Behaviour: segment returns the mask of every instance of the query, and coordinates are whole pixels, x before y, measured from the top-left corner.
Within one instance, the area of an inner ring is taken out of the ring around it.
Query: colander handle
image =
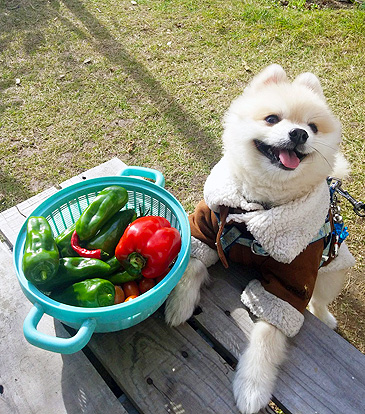
[[[165,187],[165,179],[162,173],[157,170],[144,167],[134,166],[129,166],[124,169],[120,172],[120,176],[134,176],[138,177],[151,179],[155,181],[155,184],[161,187]]]
[[[37,326],[44,314],[43,308],[36,302],[30,311],[24,321],[23,328],[24,335],[28,342],[37,347],[54,352],[64,354],[72,354],[82,349],[89,341],[96,327],[96,321],[93,319],[86,319],[82,324],[76,335],[70,338],[63,338],[50,336],[38,331]]]

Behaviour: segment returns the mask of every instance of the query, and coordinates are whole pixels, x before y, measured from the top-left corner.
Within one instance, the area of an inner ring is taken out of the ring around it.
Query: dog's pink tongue
[[[299,158],[297,156],[294,151],[289,151],[285,149],[281,149],[279,153],[279,158],[283,165],[288,168],[293,169],[297,168],[300,162]]]

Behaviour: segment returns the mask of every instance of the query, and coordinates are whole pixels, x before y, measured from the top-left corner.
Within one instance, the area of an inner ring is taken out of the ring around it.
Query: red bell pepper
[[[140,271],[143,276],[147,278],[154,278],[165,272],[178,254],[181,248],[181,237],[179,231],[171,226],[168,220],[162,217],[156,216],[145,216],[137,219],[128,226],[118,244],[115,251],[115,256],[126,269],[129,273],[130,269],[127,267],[132,267],[136,270]]]

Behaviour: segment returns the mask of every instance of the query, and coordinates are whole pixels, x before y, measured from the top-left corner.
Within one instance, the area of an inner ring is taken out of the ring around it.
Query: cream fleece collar
[[[276,260],[283,263],[289,263],[304,250],[316,235],[325,221],[330,205],[330,196],[328,186],[325,181],[312,192],[287,204],[266,210],[260,204],[248,202],[241,194],[241,189],[238,184],[230,174],[223,157],[212,170],[206,181],[204,188],[204,198],[207,205],[215,212],[219,212],[219,206],[223,205],[247,211],[241,214],[228,214],[227,222],[245,223],[247,228],[264,249]]]

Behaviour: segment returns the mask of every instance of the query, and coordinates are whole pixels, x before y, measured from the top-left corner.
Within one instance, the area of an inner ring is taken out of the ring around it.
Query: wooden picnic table
[[[139,325],[118,332],[94,334],[86,347],[75,354],[63,355],[36,348],[25,340],[22,330],[23,321],[32,306],[20,289],[12,263],[12,249],[19,229],[34,208],[53,193],[69,185],[86,179],[117,174],[125,165],[116,157],[107,162],[0,213],[0,228],[2,239],[0,246],[0,271],[2,280],[0,292],[0,315],[1,329],[0,352],[0,414],[26,413],[49,414],[100,413],[161,414],[165,413],[184,414],[238,414],[231,390],[235,364],[246,345],[254,321],[240,301],[240,293],[252,275],[239,272],[235,266],[226,271],[218,264],[211,269],[213,283],[203,290],[200,306],[190,321],[176,328],[169,328],[164,322],[163,307]],[[291,340],[291,347],[286,361],[282,367],[274,394],[274,400],[286,413],[305,414],[321,414],[334,413],[365,414],[365,356],[307,311],[304,325],[299,334]],[[42,332],[60,337],[71,337],[75,332],[50,316],[44,316],[37,328]],[[274,413],[268,406],[261,413]]]

